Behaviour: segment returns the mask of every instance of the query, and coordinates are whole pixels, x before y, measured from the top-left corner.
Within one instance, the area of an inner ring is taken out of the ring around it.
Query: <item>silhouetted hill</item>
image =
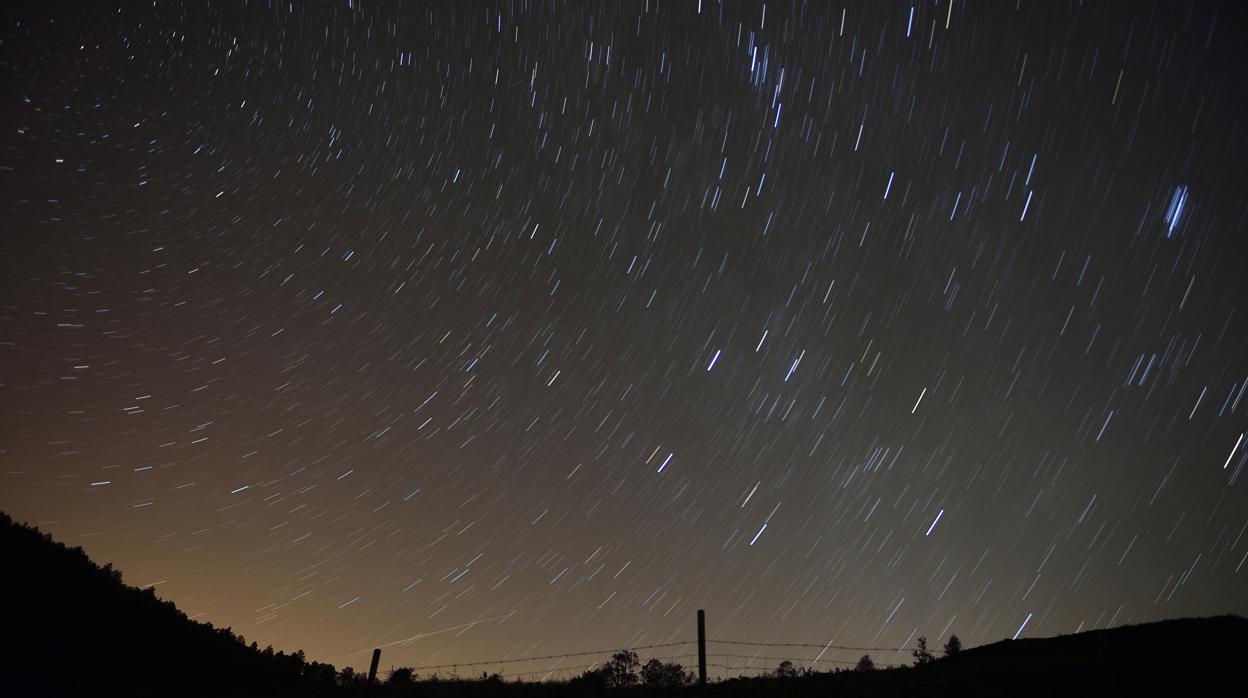
[[[946,696],[954,698],[1055,696],[1070,697],[1215,695],[1230,686],[1243,691],[1248,653],[1248,620],[1234,615],[1200,619],[1179,619],[1041,639],[1007,640],[971,649],[923,666],[875,672],[844,672],[789,679],[737,679],[717,685],[712,690],[725,698],[740,696],[794,696],[929,697]]]
[[[305,661],[301,653],[287,655],[248,646],[229,630],[190,620],[171,603],[159,600],[152,591],[125,586],[118,571],[94,564],[80,548],[69,548],[0,512],[0,549],[3,553],[4,571],[0,575],[0,597],[4,603],[3,626],[9,648],[4,653],[5,678],[0,679],[0,694],[15,696],[88,696],[227,695],[236,696],[325,695],[334,692],[334,667]]]
[[[1211,694],[1214,689],[1244,684],[1245,672],[1244,661],[1248,654],[1248,620],[1234,615],[1200,619],[1178,619],[1056,637],[998,642],[971,650],[932,666],[934,676],[959,684],[962,695],[989,695],[977,685],[997,691],[1006,687],[1015,696],[1052,695],[1060,691],[1064,695],[1122,696]]]
[[[5,557],[0,586],[4,607],[3,626],[10,649],[4,651],[0,696],[291,696],[359,698],[365,689],[358,679],[335,675],[333,666],[305,662],[301,652],[289,655],[248,645],[231,631],[190,620],[171,603],[159,600],[152,591],[125,586],[118,571],[94,564],[79,547],[71,549],[0,513],[0,549]],[[661,690],[642,687],[607,689],[595,671],[565,683],[519,684],[497,680],[399,679],[373,690],[372,698],[432,698],[445,696],[574,697],[609,695],[752,697],[919,697],[1142,696],[1230,695],[1243,690],[1248,649],[1248,620],[1232,615],[1212,618],[1173,620],[1049,638],[1005,641],[970,649],[919,667],[863,672],[814,673],[788,678],[736,678],[707,686]]]

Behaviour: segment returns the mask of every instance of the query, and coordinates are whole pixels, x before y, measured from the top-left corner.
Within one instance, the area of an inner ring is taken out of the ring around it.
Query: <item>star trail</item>
[[[109,563],[197,618],[315,660],[364,668],[373,647],[384,647],[383,665],[440,665],[689,641],[701,607],[712,639],[809,643],[844,661],[861,655],[828,647],[907,647],[956,632],[967,646],[1184,616],[1248,612],[1248,316],[1248,229],[1246,15],[1235,3],[671,1],[570,2],[160,1],[140,3],[5,3],[0,48],[3,73],[0,252],[0,508]],[[516,672],[578,666],[545,660]]]

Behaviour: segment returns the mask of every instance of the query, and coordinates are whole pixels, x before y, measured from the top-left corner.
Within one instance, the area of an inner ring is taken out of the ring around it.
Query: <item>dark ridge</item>
[[[358,675],[304,659],[301,651],[290,654],[259,648],[228,629],[190,620],[170,602],[159,600],[152,591],[125,586],[117,569],[95,565],[80,548],[70,548],[0,512],[0,545],[5,563],[0,583],[10,648],[3,656],[7,670],[0,694],[18,696],[365,696],[366,688]],[[727,698],[754,696],[921,697],[1056,696],[1172,696],[1224,694],[1227,687],[1243,688],[1243,661],[1248,655],[1248,620],[1234,615],[1200,619],[1179,619],[1041,639],[1008,640],[970,649],[912,668],[824,673],[788,670],[772,676],[730,679],[705,687],[653,688],[642,685],[607,689],[609,672],[593,671],[563,683],[510,683],[491,676],[477,680],[416,676],[404,668],[370,693],[372,698],[463,696],[617,696],[705,695]]]
[[[1244,687],[1244,660],[1248,655],[1248,620],[1234,615],[1206,618],[1177,619],[1048,638],[1006,640],[971,649],[920,666],[884,671],[830,673],[779,681],[775,679],[739,679],[718,684],[722,696],[792,696],[931,697],[972,698],[996,696],[1027,697],[1039,696],[1090,697],[1194,696],[1224,694],[1227,687]]]
[[[305,661],[301,652],[286,654],[248,644],[229,629],[191,620],[172,603],[158,599],[151,589],[142,590],[122,584],[122,575],[110,565],[98,566],[79,548],[72,549],[0,512],[0,548],[4,555],[4,571],[0,576],[0,593],[5,607],[3,625],[11,643],[4,660],[9,669],[5,682],[19,690],[0,688],[0,693],[13,696],[154,696],[158,695],[301,696],[332,695],[335,687],[334,666]]]

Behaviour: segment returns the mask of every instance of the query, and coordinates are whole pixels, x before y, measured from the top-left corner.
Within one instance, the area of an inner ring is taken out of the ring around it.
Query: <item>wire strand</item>
[[[618,648],[564,653],[538,656],[465,662],[435,665],[428,665],[408,667],[414,671],[421,670],[466,667],[514,663],[547,659],[560,659],[569,657],[586,656],[601,654],[608,654],[630,649],[634,651],[639,650],[663,648],[692,644],[696,644],[695,640],[678,642],[647,645],[630,648]]]
[[[696,644],[695,639],[677,642],[643,645],[627,648],[602,649],[525,657],[475,661],[407,667],[413,671],[444,669],[452,669],[509,664],[550,659],[558,659],[616,653],[622,651],[633,651],[665,648]],[[905,653],[913,650],[907,648],[860,647],[802,642],[755,642],[736,640],[706,640],[707,644],[759,647],[781,647],[862,652],[886,652]],[[758,657],[759,660],[774,659],[793,661],[850,664],[857,662],[816,658]],[[711,656],[742,658],[748,658],[748,655],[736,655],[716,654]],[[519,674],[510,674],[514,676],[542,673],[541,670]],[[932,654],[945,654],[941,649],[928,650]],[[697,655],[680,655],[677,657],[693,657]],[[563,669],[554,669],[548,671],[558,671]],[[586,665],[591,667],[597,664]]]

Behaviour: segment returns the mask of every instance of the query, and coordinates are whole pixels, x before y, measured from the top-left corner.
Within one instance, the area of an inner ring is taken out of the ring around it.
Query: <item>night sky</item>
[[[1244,12],[1233,4],[1056,2],[749,3],[688,0],[575,3],[186,2],[4,3],[0,67],[0,506],[173,601],[191,616],[319,661],[366,668],[372,647],[383,647],[382,665],[420,666],[693,640],[698,607],[713,639],[896,648],[957,633],[967,646],[1190,615],[1248,612],[1248,243],[1248,80]],[[714,652],[855,661],[863,651],[718,646]],[[535,675],[596,661],[574,657],[469,668]],[[689,655],[688,646],[641,652],[642,658]],[[872,652],[878,663],[910,661],[908,653]]]

